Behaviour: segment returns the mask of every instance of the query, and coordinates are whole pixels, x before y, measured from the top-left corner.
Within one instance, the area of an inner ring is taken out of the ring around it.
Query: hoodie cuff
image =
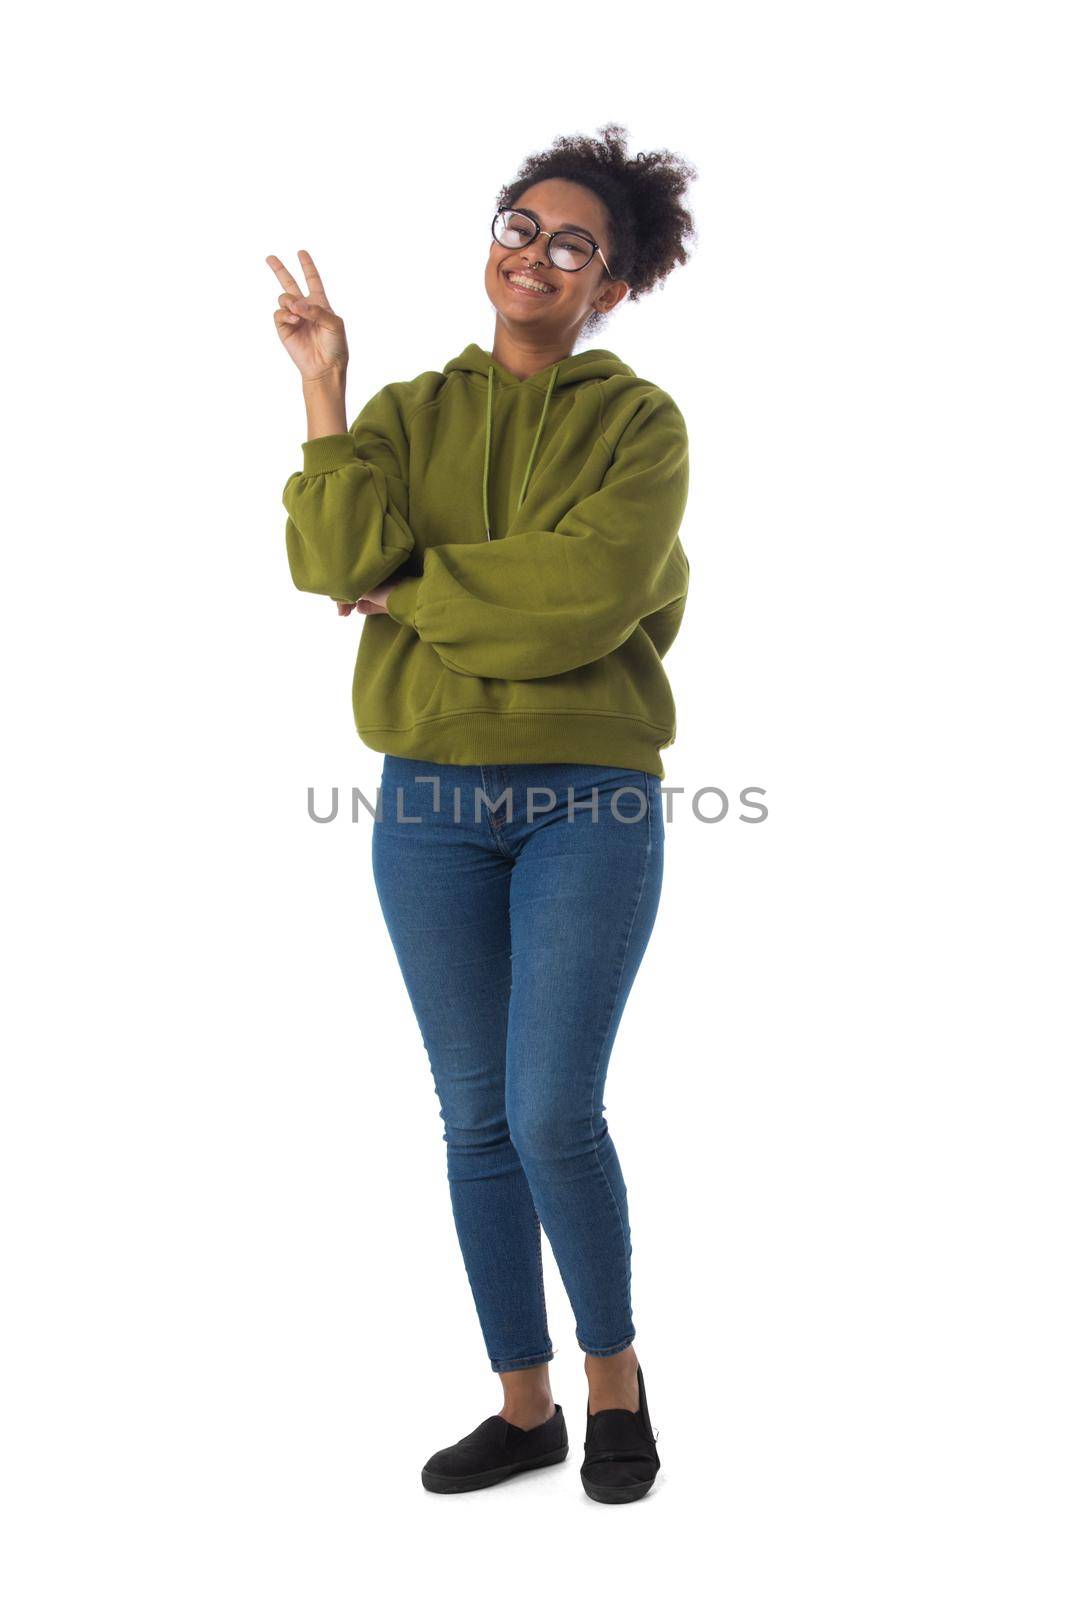
[[[391,590],[386,599],[386,610],[393,619],[409,627],[415,628],[414,618],[419,601],[421,577],[407,577],[400,580]]]
[[[353,435],[349,433],[328,435],[305,441],[302,445],[304,474],[308,475],[322,473],[360,460]]]

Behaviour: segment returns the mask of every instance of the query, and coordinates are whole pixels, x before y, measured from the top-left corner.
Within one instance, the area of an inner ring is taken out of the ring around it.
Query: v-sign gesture
[[[278,298],[279,309],[273,315],[280,339],[306,382],[314,382],[334,372],[343,375],[347,369],[349,354],[343,320],[331,308],[319,273],[309,253],[304,249],[297,252],[308,284],[307,295],[303,293],[297,281],[277,256],[269,255],[266,260],[285,290]]]
[[[348,429],[344,396],[349,354],[343,321],[330,306],[322,280],[309,251],[297,251],[309,288],[305,297],[299,284],[277,255],[265,257],[283,288],[274,317],[277,333],[301,374],[308,421],[307,440],[346,433]],[[386,614],[386,600],[397,579],[383,582],[355,601],[336,600],[340,616]]]

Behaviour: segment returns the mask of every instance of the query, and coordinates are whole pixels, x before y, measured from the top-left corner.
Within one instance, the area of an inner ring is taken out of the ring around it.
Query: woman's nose
[[[541,243],[542,234],[524,248],[521,253],[527,266],[542,265],[547,264],[547,252]]]

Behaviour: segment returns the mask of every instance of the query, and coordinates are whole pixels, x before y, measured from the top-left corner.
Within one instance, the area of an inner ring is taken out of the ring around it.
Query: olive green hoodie
[[[677,634],[685,605],[689,565],[678,536],[688,491],[688,443],[684,419],[671,396],[604,349],[586,349],[520,381],[473,342],[442,369],[387,385],[370,399],[348,431],[303,443],[303,468],[284,483],[287,555],[294,584],[301,590],[350,602],[389,579],[401,578],[387,598],[387,612],[364,619],[352,687],[357,732],[369,749],[436,763],[487,764],[568,762],[634,768],[665,777],[660,751],[675,741],[675,706],[662,660]]]

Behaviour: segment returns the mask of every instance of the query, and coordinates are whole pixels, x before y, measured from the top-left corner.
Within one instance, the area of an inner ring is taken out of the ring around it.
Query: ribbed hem
[[[302,443],[304,473],[310,475],[324,472],[359,461],[355,440],[351,433],[324,436]]]
[[[574,713],[521,711],[509,712],[472,711],[431,718],[406,729],[364,727],[357,722],[357,731],[364,744],[378,752],[436,763],[461,765],[560,762],[628,768],[666,777],[660,750],[674,742],[674,730],[664,730],[620,716]]]

